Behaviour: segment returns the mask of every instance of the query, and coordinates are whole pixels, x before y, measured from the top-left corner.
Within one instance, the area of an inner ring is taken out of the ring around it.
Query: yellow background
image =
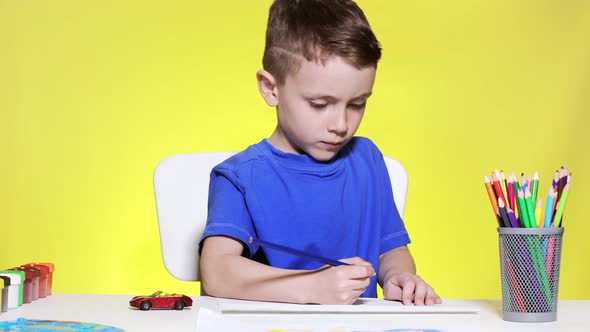
[[[198,294],[198,284],[175,281],[162,264],[152,182],[153,171],[160,160],[171,154],[220,150],[240,150],[270,134],[274,127],[274,110],[266,106],[258,93],[254,73],[260,67],[269,1],[32,1],[0,0],[0,268],[33,261],[48,261],[56,263],[55,292],[140,294],[160,290]],[[410,246],[418,263],[419,272],[444,298],[500,298],[497,232],[482,180],[492,169],[541,174],[540,196],[544,197],[554,170],[564,164],[573,171],[572,190],[566,211],[560,297],[568,299],[590,298],[590,249],[590,218],[585,205],[590,197],[590,133],[590,2],[583,0],[463,1],[359,1],[384,48],[373,96],[358,134],[372,138],[385,154],[402,161],[411,177],[405,219],[413,242]]]

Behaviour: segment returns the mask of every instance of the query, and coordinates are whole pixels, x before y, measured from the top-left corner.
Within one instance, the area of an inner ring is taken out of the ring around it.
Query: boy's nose
[[[348,126],[346,110],[333,109],[332,115],[329,122],[328,130],[332,133],[342,136],[346,134],[348,129]]]

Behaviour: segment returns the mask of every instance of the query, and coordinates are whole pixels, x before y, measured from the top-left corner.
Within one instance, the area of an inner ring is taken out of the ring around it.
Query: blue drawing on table
[[[6,321],[0,322],[0,331],[24,331],[28,332],[43,331],[64,331],[87,332],[92,332],[96,331],[105,332],[123,332],[124,330],[110,326],[106,326],[99,324],[82,322],[47,320],[30,320],[23,318],[19,318],[15,321]]]

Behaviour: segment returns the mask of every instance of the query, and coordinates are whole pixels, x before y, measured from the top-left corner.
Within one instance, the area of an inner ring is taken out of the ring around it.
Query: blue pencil
[[[551,223],[551,219],[553,216],[553,202],[555,198],[553,187],[551,187],[549,191],[549,192],[546,205],[546,210],[544,222],[544,228],[549,228]]]
[[[252,243],[263,247],[293,255],[324,264],[334,266],[347,265],[351,265],[349,264],[332,259],[308,253],[292,248],[272,243],[258,239],[252,239]]]

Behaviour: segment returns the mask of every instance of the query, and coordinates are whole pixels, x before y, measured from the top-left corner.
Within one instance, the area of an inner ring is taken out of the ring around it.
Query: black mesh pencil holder
[[[499,235],[499,247],[502,289],[503,319],[508,321],[525,322],[548,322],[557,320],[557,311],[560,265],[562,242],[563,228],[509,228],[499,227],[498,231]]]

